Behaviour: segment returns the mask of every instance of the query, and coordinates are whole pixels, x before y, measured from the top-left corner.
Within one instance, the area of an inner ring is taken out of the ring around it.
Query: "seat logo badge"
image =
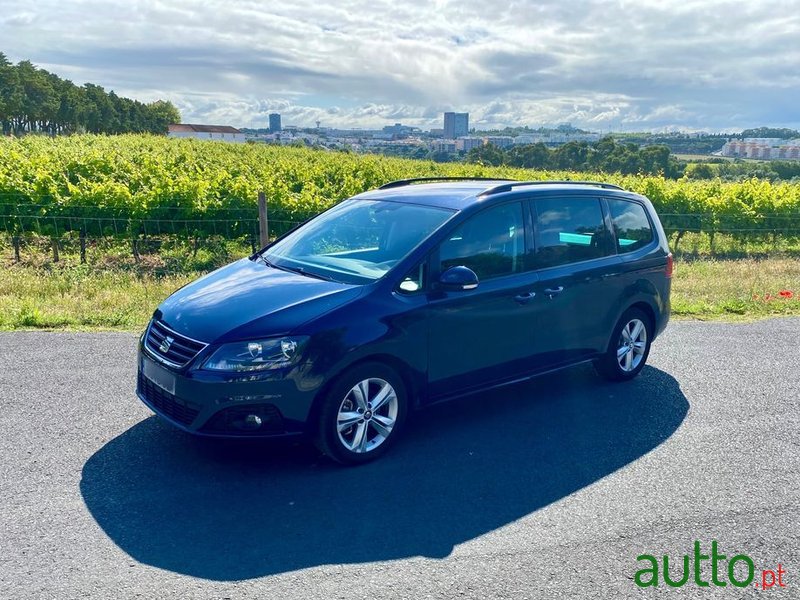
[[[167,336],[161,343],[159,347],[159,349],[161,352],[166,354],[169,350],[171,346],[171,345],[174,341],[174,337]]]

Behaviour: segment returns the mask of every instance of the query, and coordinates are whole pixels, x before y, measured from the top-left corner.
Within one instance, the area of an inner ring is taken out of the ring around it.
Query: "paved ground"
[[[713,539],[728,556],[745,552],[760,570],[784,565],[786,588],[769,592],[783,598],[800,598],[800,469],[798,427],[800,423],[800,320],[775,320],[745,325],[675,322],[653,350],[651,364],[636,381],[621,385],[603,384],[586,367],[423,412],[391,454],[378,463],[355,469],[337,468],[306,447],[258,443],[217,443],[193,439],[160,423],[134,397],[135,336],[122,334],[0,333],[0,598],[512,598],[696,596],[697,585],[640,590],[633,581],[638,554],[669,555],[678,567],[696,539],[708,550]],[[760,597],[755,585],[743,590],[729,586],[707,590],[703,597]]]

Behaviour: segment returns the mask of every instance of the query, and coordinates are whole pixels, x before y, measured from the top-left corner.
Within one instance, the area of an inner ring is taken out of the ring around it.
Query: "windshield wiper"
[[[267,266],[274,268],[278,268],[275,264],[271,263],[263,254],[257,254],[252,258],[257,259],[259,259]]]
[[[342,283],[326,275],[324,275],[307,271],[299,267],[291,267],[283,265],[278,265],[270,262],[264,255],[260,254],[256,256],[267,266],[273,268],[303,275],[309,277],[331,282]]]
[[[305,276],[323,280],[327,281],[341,283],[329,276],[317,273],[307,271],[299,267],[281,267],[288,271],[294,272]]]
[[[257,254],[256,258],[261,260],[266,266],[279,270],[290,272],[297,272],[293,269],[285,266],[280,266],[270,261],[262,254]]]

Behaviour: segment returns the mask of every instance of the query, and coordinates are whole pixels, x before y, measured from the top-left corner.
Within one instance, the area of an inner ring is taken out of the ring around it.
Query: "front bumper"
[[[302,369],[293,368],[288,372],[277,371],[242,377],[188,369],[172,370],[149,357],[140,347],[138,356],[137,395],[143,403],[159,416],[176,427],[193,434],[216,437],[271,437],[301,434],[306,431],[306,423],[317,389],[302,378]]]

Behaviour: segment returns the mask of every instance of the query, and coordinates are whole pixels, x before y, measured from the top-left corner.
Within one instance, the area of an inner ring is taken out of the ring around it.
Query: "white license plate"
[[[175,391],[175,377],[170,373],[161,367],[146,358],[143,361],[143,373],[145,377],[157,386],[174,395]]]

